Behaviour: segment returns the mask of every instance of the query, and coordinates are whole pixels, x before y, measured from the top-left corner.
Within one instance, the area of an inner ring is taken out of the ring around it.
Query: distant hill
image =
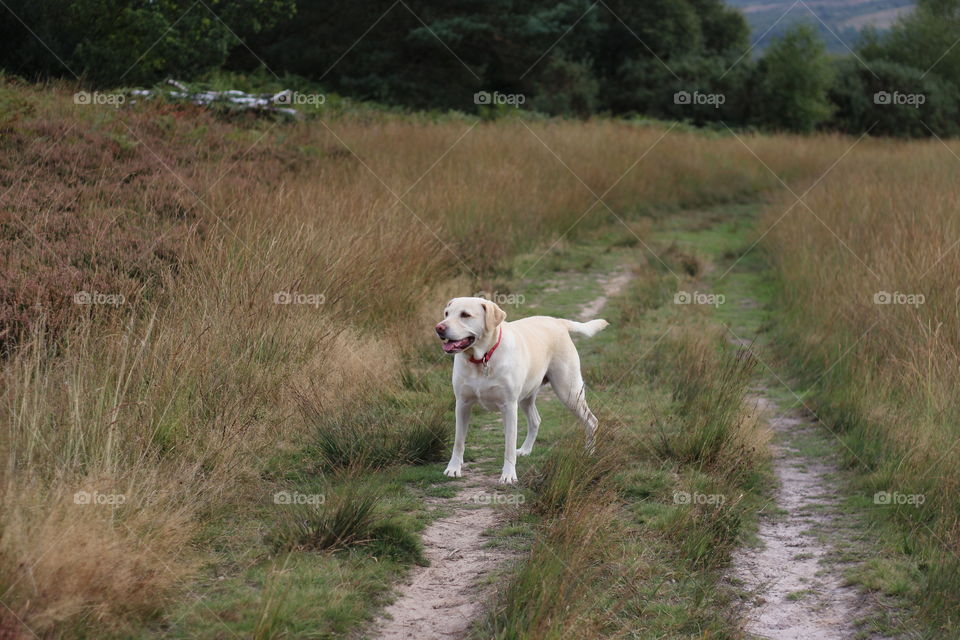
[[[912,0],[727,0],[730,5],[739,9],[743,12],[751,28],[751,42],[756,44],[755,52],[762,49],[791,25],[799,21],[809,22],[817,28],[830,51],[840,53],[854,48],[861,28],[870,25],[883,29],[889,27],[899,15],[910,10],[913,5]]]

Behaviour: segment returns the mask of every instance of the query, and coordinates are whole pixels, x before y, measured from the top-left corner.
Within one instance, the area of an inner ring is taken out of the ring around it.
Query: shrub
[[[591,455],[585,452],[584,434],[579,427],[570,430],[553,447],[530,480],[530,486],[534,493],[530,509],[542,515],[554,515],[561,512],[570,504],[582,499],[584,495],[596,490],[597,486],[618,468],[618,464],[623,461],[626,447],[619,435],[620,426],[601,420],[595,447]]]
[[[540,528],[540,536],[531,549],[528,557],[498,597],[497,605],[486,623],[490,638],[536,638],[603,637],[602,629],[616,623],[606,588],[596,588],[606,579],[605,564],[617,548],[616,496],[602,491],[589,492],[562,506],[554,518],[547,520]],[[623,584],[615,583],[611,589],[617,591],[625,589]]]
[[[870,60],[864,64],[852,59],[843,59],[836,64],[836,78],[830,90],[830,99],[837,107],[834,115],[829,121],[829,126],[848,133],[859,135],[869,130],[871,135],[882,135],[902,137],[927,137],[933,134],[944,137],[957,135],[960,131],[958,103],[960,99],[957,88],[939,78],[936,74],[884,60]],[[897,99],[905,102],[896,105]],[[917,105],[918,97],[923,102]]]
[[[335,551],[361,546],[368,548],[378,557],[387,557],[400,561],[422,561],[422,549],[419,541],[412,531],[401,523],[379,515],[384,494],[374,481],[349,478],[342,485],[325,491],[323,501],[300,504],[281,505],[278,509],[278,519],[273,529],[265,539],[277,551]]]
[[[325,469],[379,469],[390,465],[403,463],[420,464],[442,460],[448,452],[452,426],[445,401],[432,401],[422,406],[410,406],[396,399],[379,399],[367,404],[325,412],[317,404],[301,398],[301,408],[314,433],[312,446]],[[437,397],[429,394],[417,394],[420,400]]]
[[[732,353],[716,335],[691,329],[677,337],[665,341],[658,351],[658,371],[671,385],[677,406],[675,412],[677,423],[672,429],[662,424],[656,449],[661,456],[704,469],[719,470],[732,479],[745,479],[754,474],[757,461],[764,448],[764,432],[757,427],[745,404],[747,388],[756,364],[748,348],[741,348]]]
[[[715,568],[725,565],[739,541],[742,526],[747,511],[754,507],[744,503],[742,495],[731,495],[731,491],[720,484],[713,482],[693,482],[697,492],[706,495],[722,495],[724,499],[708,503],[671,505],[671,509],[660,525],[661,530],[675,545],[680,556],[695,569]],[[696,493],[692,488],[688,493]]]

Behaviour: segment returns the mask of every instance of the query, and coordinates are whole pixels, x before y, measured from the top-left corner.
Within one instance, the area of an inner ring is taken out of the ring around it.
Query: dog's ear
[[[491,333],[506,319],[506,314],[498,305],[491,301],[485,301],[480,304],[484,311],[484,328],[486,333]]]

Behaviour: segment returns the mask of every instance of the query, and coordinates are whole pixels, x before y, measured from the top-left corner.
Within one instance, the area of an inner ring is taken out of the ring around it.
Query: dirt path
[[[580,321],[596,318],[603,309],[610,298],[616,296],[625,286],[629,281],[631,277],[631,271],[627,268],[621,268],[599,277],[597,282],[602,288],[603,294],[583,305],[579,314]]]
[[[729,576],[743,597],[739,613],[745,632],[751,637],[772,640],[866,640],[872,637],[862,622],[871,616],[874,604],[843,579],[862,532],[856,530],[856,518],[845,502],[836,457],[839,444],[811,415],[794,407],[794,395],[766,363],[776,362],[768,342],[772,338],[768,324],[771,304],[767,268],[763,261],[737,259],[728,269],[729,258],[750,241],[752,212],[744,226],[730,224],[734,212],[717,219],[691,214],[662,235],[664,242],[676,243],[684,250],[704,257],[703,272],[695,286],[724,295],[729,302],[718,304],[711,317],[726,329],[730,343],[752,351],[760,363],[758,372],[768,371],[746,401],[767,420],[772,433],[771,460],[774,479],[770,502],[759,513],[755,544],[747,544],[732,555]]]
[[[429,566],[415,568],[398,590],[399,594],[394,603],[387,607],[370,636],[382,640],[416,639],[421,640],[464,638],[492,594],[492,585],[483,579],[517,558],[516,554],[500,549],[489,549],[483,532],[504,524],[504,511],[489,505],[508,495],[498,491],[497,477],[483,472],[477,468],[483,461],[464,463],[464,481],[470,483],[451,498],[427,498],[427,503],[448,513],[426,527],[421,536]],[[600,313],[610,298],[618,294],[629,281],[631,273],[627,268],[619,268],[608,273],[598,274],[596,283],[603,293],[581,306],[580,319],[590,319]],[[471,430],[497,428],[490,425],[473,424]],[[546,390],[541,401],[549,401],[553,393]]]
[[[733,558],[734,573],[751,596],[745,612],[745,631],[756,636],[777,640],[837,640],[855,637],[856,630],[852,623],[859,617],[857,592],[844,584],[836,569],[827,562],[829,543],[824,540],[823,532],[836,530],[839,489],[831,478],[837,470],[829,459],[804,453],[804,442],[825,437],[811,420],[796,412],[783,413],[773,401],[762,395],[751,399],[767,417],[775,435],[773,467],[779,485],[772,505],[762,517],[758,532],[761,549],[743,548]]]
[[[496,493],[496,479],[474,470],[471,474],[470,464],[464,464],[465,477],[471,478],[471,485],[461,491],[454,498],[428,500],[434,507],[453,511],[429,525],[421,536],[429,566],[415,569],[409,577],[409,582],[401,586],[399,598],[385,610],[385,618],[373,636],[385,640],[395,640],[411,638],[463,638],[474,620],[481,612],[488,591],[479,585],[484,576],[510,558],[509,553],[487,549],[484,531],[502,523],[498,510],[484,506]]]
[[[771,640],[874,640],[896,623],[895,604],[849,585],[843,576],[876,553],[864,514],[846,486],[838,467],[839,442],[811,415],[794,407],[799,396],[788,388],[768,364],[779,362],[769,341],[776,339],[776,332],[771,330],[775,307],[773,282],[767,261],[743,247],[753,247],[756,237],[766,230],[755,227],[759,206],[748,205],[711,212],[690,211],[665,220],[658,237],[661,246],[674,246],[701,259],[702,271],[689,286],[723,295],[725,301],[710,310],[712,320],[728,334],[731,344],[751,350],[761,364],[757,369],[763,377],[748,400],[768,422],[773,435],[771,457],[774,484],[770,502],[761,509],[757,523],[756,544],[749,544],[733,553],[728,578],[743,596],[737,615],[749,637]]]

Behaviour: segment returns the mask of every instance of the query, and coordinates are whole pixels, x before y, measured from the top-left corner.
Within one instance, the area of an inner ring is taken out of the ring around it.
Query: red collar
[[[488,351],[484,355],[481,359],[477,359],[473,357],[469,357],[469,361],[474,364],[479,364],[486,365],[489,361],[491,357],[496,350],[499,346],[501,342],[502,338],[502,328],[500,328],[498,339],[495,345]]]

